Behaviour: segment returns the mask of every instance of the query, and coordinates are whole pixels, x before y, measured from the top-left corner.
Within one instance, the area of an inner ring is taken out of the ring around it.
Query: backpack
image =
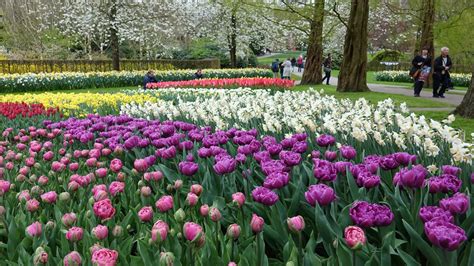
[[[271,68],[273,72],[278,72],[279,68],[279,66],[278,62],[273,62]]]

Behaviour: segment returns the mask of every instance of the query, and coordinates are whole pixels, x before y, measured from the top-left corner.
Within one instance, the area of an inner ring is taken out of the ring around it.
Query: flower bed
[[[375,72],[375,78],[377,81],[398,82],[404,82],[411,83],[413,82],[412,78],[408,75],[408,71],[382,71],[380,72]],[[469,74],[465,74],[451,73],[450,75],[453,85],[456,86],[469,87],[471,80],[471,75]]]
[[[233,127],[246,128],[256,128],[263,132],[283,134],[289,132],[329,132],[348,140],[354,139],[365,144],[360,147],[379,145],[381,149],[392,152],[399,149],[417,153],[433,162],[446,159],[446,154],[451,154],[456,162],[466,162],[471,163],[474,155],[474,144],[463,142],[463,133],[449,127],[455,116],[444,122],[428,121],[422,116],[418,117],[414,114],[409,114],[407,108],[403,105],[399,108],[395,107],[390,99],[378,103],[377,107],[370,105],[363,97],[354,103],[348,100],[338,100],[331,96],[325,96],[316,91],[298,92],[289,91],[272,93],[272,91],[244,89],[229,90],[207,89],[173,89],[169,88],[148,91],[149,95],[158,94],[163,101],[153,104],[137,104],[133,103],[122,106],[121,112],[135,117],[163,119],[178,119],[196,123],[211,124],[221,129]]]
[[[103,114],[116,113],[120,110],[121,105],[131,103],[142,104],[146,102],[153,102],[157,101],[157,97],[152,97],[142,94],[108,93],[49,93],[31,94],[27,93],[25,94],[10,94],[0,95],[0,103],[4,102],[9,103],[16,103],[39,104],[49,109],[52,108],[59,108],[64,115],[69,116],[74,115],[80,117],[82,117],[90,113],[99,113]]]
[[[0,102],[0,115],[10,120],[12,120],[18,117],[26,118],[30,118],[34,116],[53,116],[59,113],[59,108],[52,108],[54,107],[45,108],[43,104],[32,104],[13,102]]]
[[[95,88],[120,87],[142,85],[145,71],[129,71],[115,72],[111,72],[93,72],[85,73],[75,72],[53,73],[47,73],[35,74],[31,73],[25,74],[0,74],[0,92],[20,92],[41,91],[64,90]],[[252,77],[272,77],[271,71],[260,69],[206,69],[202,71],[206,78],[229,78]],[[156,76],[158,80],[163,81],[188,80],[193,79],[194,70],[174,70],[172,71],[157,71]]]
[[[233,78],[231,79],[201,79],[182,81],[168,81],[164,82],[152,83],[147,84],[147,89],[172,88],[201,88],[199,87],[208,88],[228,88],[249,87],[253,88],[276,89],[283,89],[290,88],[294,86],[294,81],[290,80],[283,79],[265,78]]]

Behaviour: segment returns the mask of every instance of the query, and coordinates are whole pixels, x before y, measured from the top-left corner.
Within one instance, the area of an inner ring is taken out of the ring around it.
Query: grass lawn
[[[292,57],[299,58],[297,57],[301,54],[305,55],[306,53],[306,51],[288,51],[286,52],[285,52],[277,54],[267,57],[261,58],[257,58],[257,64],[260,65],[268,65],[268,66],[277,58],[281,61],[288,58],[294,58]]]

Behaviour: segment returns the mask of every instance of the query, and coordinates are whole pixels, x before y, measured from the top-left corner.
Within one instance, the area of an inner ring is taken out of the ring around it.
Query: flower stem
[[[352,266],[356,266],[356,252],[354,249],[352,252]]]
[[[300,232],[298,232],[298,255],[299,265],[304,265],[302,247],[302,233]]]

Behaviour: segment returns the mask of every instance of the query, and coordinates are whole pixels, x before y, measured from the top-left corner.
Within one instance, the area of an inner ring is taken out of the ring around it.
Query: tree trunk
[[[347,25],[347,29],[344,46],[344,54],[338,81],[337,91],[342,92],[356,92],[369,91],[366,80],[367,56],[367,29],[369,9],[369,0],[352,0],[351,5],[350,18]]]
[[[434,39],[433,28],[435,17],[435,0],[422,0],[422,16],[421,35],[419,50],[420,51],[425,47],[429,47],[429,52],[432,57],[434,57]]]
[[[119,40],[118,31],[116,23],[117,9],[117,0],[112,0],[111,3],[110,11],[109,15],[110,31],[110,41],[112,56],[112,64],[113,70],[120,71],[120,53]]]
[[[315,1],[313,16],[311,23],[311,29],[309,39],[307,55],[305,67],[302,78],[301,84],[320,84],[322,79],[322,71],[321,67],[323,58],[323,48],[322,44],[323,40],[322,36],[323,36],[324,9],[324,0]]]
[[[237,54],[236,56],[237,50],[237,40],[236,42],[237,35],[236,37],[237,26],[236,15],[233,13],[232,12],[231,19],[231,32],[228,38],[229,46],[230,59],[230,63],[232,67],[236,67],[237,65]]]
[[[474,118],[474,69],[473,71],[473,75],[472,75],[470,87],[464,97],[463,100],[459,106],[455,109],[454,113],[467,118]]]

